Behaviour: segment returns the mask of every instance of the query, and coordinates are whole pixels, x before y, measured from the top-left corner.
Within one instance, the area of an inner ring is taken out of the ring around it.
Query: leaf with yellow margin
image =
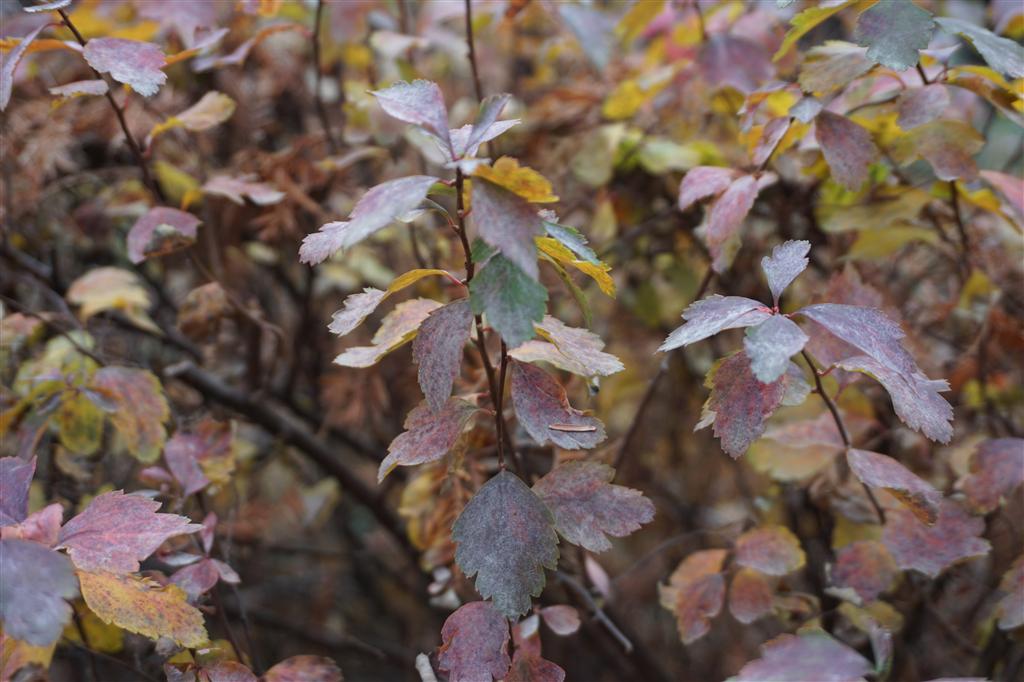
[[[502,187],[527,200],[536,203],[550,203],[558,201],[559,197],[553,194],[551,184],[543,175],[529,167],[520,166],[518,160],[508,156],[499,158],[492,166],[481,165],[477,168],[474,174]]]
[[[635,3],[621,19],[615,28],[615,33],[623,43],[631,42],[661,13],[665,5],[665,0],[646,0]]]
[[[583,260],[577,259],[569,249],[552,237],[536,237],[535,241],[540,251],[556,261],[566,265],[570,265],[592,278],[598,285],[601,291],[608,296],[614,298],[616,294],[616,289],[614,281],[610,275],[611,267],[603,262],[593,263]]]
[[[812,6],[795,15],[791,20],[791,28],[786,34],[780,47],[773,57],[773,61],[779,61],[790,51],[801,38],[830,17],[847,7],[858,2],[860,0],[847,0],[840,4],[830,7]],[[865,5],[875,3],[870,0]]]
[[[155,639],[166,637],[180,645],[191,648],[199,647],[208,640],[202,612],[187,603],[185,592],[175,585],[161,586],[151,580],[134,575],[119,575],[78,571],[78,576],[83,597],[87,605],[101,621]]]

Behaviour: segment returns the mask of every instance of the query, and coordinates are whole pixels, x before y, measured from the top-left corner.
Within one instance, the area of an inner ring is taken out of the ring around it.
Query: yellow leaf
[[[119,310],[126,311],[147,309],[150,304],[149,295],[138,277],[130,271],[114,267],[101,267],[89,271],[74,281],[67,292],[67,298],[70,303],[80,306],[80,315],[84,321],[96,313],[106,310]]]
[[[558,201],[558,197],[553,194],[550,182],[538,172],[528,167],[521,167],[516,159],[509,157],[502,157],[491,166],[481,165],[475,170],[474,175],[483,178],[508,190],[529,201],[536,203],[549,203]]]
[[[121,575],[77,571],[83,599],[101,621],[153,639],[165,637],[184,647],[197,648],[208,640],[202,612],[187,603],[185,592],[175,585],[161,587],[154,581],[134,575]]]
[[[393,280],[386,290],[389,295],[397,292],[426,277],[435,275],[453,278],[453,276],[445,270],[441,269],[415,269],[401,275]]]
[[[777,61],[783,58],[797,42],[802,37],[829,18],[843,9],[859,1],[857,0],[847,0],[838,5],[830,7],[813,6],[804,10],[791,19],[791,29],[787,32],[781,45],[773,57],[773,61]],[[878,0],[869,0],[862,3],[865,9]]]
[[[200,194],[198,181],[192,176],[169,163],[162,160],[157,160],[153,167],[158,183],[170,202],[182,205],[183,210],[187,205],[186,201],[192,193]]]
[[[650,96],[642,90],[635,80],[629,79],[620,83],[604,102],[602,112],[605,118],[612,120],[619,120],[631,118],[647,100]]]
[[[623,42],[629,42],[635,39],[643,30],[663,9],[665,4],[665,0],[643,0],[635,3],[619,22],[615,29],[616,33]]]
[[[611,267],[602,262],[596,264],[583,260],[577,259],[569,249],[556,240],[549,237],[537,237],[535,241],[540,251],[557,262],[574,267],[590,277],[596,282],[603,293],[614,298],[616,294],[615,284],[610,274]]]
[[[85,632],[86,640],[90,649],[103,653],[116,654],[123,650],[124,640],[124,631],[117,626],[105,623],[82,602],[77,602],[74,607],[78,615],[78,621]],[[64,631],[63,636],[73,642],[83,644],[79,630],[75,623],[69,623]]]
[[[2,665],[0,665],[0,680],[11,680],[18,679],[15,675],[19,670],[33,664],[40,666],[44,671],[49,668],[57,642],[54,642],[48,646],[39,647],[6,635],[0,630],[0,642],[2,642]],[[38,679],[30,675],[29,679]]]
[[[896,225],[883,228],[861,230],[847,256],[852,259],[868,260],[882,258],[892,255],[908,244],[919,241],[925,243],[934,244],[938,238],[934,230],[927,228],[904,225]]]

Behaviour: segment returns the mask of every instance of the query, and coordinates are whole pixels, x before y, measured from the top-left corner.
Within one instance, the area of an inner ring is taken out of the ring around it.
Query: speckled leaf
[[[1024,439],[1016,438],[989,439],[980,444],[970,460],[970,473],[960,482],[960,487],[966,495],[969,505],[978,512],[987,513],[993,511],[999,506],[1001,498],[1008,497],[1012,491],[1024,483]]]
[[[331,322],[327,329],[338,336],[345,336],[358,326],[389,296],[417,282],[426,277],[435,275],[444,276],[448,274],[445,270],[435,269],[415,269],[397,277],[392,281],[386,290],[367,287],[361,292],[348,296],[343,303],[343,308],[333,313]]]
[[[612,547],[606,535],[624,537],[639,529],[641,525],[654,519],[654,506],[640,491],[610,483],[616,474],[613,468],[602,463],[582,460],[560,464],[534,484],[533,489],[552,512],[558,532],[568,541],[594,552],[604,552]]]
[[[83,51],[83,56],[92,68],[101,73],[109,73],[114,80],[129,85],[133,90],[146,97],[153,96],[166,81],[167,76],[162,70],[166,63],[166,58],[158,45],[150,43],[120,38],[91,38],[86,44]]]
[[[762,657],[746,664],[729,682],[804,682],[812,680],[816,682],[854,682],[873,672],[872,664],[856,651],[821,631],[811,631],[798,635],[784,634],[762,645]]]
[[[875,540],[865,540],[852,543],[839,549],[836,555],[836,563],[831,570],[831,580],[837,587],[853,589],[864,602],[872,602],[892,587],[900,572],[893,557],[882,543]]]
[[[502,471],[487,482],[467,504],[453,526],[452,537],[457,546],[455,560],[467,577],[476,576],[476,590],[486,599],[492,599],[497,609],[507,617],[513,618],[524,613],[530,608],[531,598],[540,595],[545,582],[544,569],[555,569],[559,554],[552,515],[539,498],[518,477],[507,471]]]
[[[729,589],[729,611],[740,623],[749,624],[770,613],[773,607],[774,590],[768,578],[759,572],[748,568],[741,568],[732,578]]]
[[[381,462],[378,473],[379,482],[398,465],[407,466],[434,461],[443,457],[454,446],[468,421],[478,409],[472,403],[456,398],[448,398],[439,411],[433,411],[425,402],[420,404],[407,415],[404,425],[406,430],[395,438],[390,444],[387,457]]]
[[[914,474],[893,458],[865,450],[852,449],[847,452],[847,460],[853,472],[862,483],[871,487],[883,489],[894,496],[924,523],[933,524],[937,519],[939,505],[942,499],[942,494],[925,481]]]
[[[522,198],[504,188],[481,178],[474,177],[472,184],[472,208],[470,220],[476,231],[483,240],[497,249],[507,258],[533,279],[538,277],[537,253],[534,237],[544,234],[544,227],[535,207]]]
[[[950,102],[949,92],[945,84],[931,84],[926,86],[906,89],[899,99],[897,124],[904,130],[909,130],[939,118]]]
[[[877,158],[877,151],[870,133],[861,126],[844,116],[827,111],[822,111],[815,120],[815,135],[834,179],[852,191],[857,191],[868,178],[868,166]]]
[[[953,564],[964,559],[987,554],[991,548],[989,542],[981,537],[985,526],[983,519],[970,516],[958,503],[947,499],[941,503],[937,522],[931,526],[924,525],[911,511],[900,508],[889,509],[883,533],[883,542],[901,569],[913,569],[934,577]]]
[[[513,360],[511,370],[511,396],[519,423],[539,445],[544,445],[550,442],[564,449],[588,449],[594,447],[605,439],[606,435],[602,423],[597,419],[571,407],[563,387],[541,368]]]
[[[910,163],[919,157],[928,161],[937,177],[942,180],[959,180],[970,182],[976,179],[978,174],[977,165],[973,157],[984,147],[984,138],[970,125],[959,120],[939,119],[916,127],[896,139],[891,148],[892,157],[900,164]]]
[[[766,276],[776,306],[783,292],[806,268],[809,262],[808,255],[811,245],[807,240],[791,240],[774,247],[770,256],[762,257],[761,266]]]
[[[748,567],[768,575],[779,576],[786,575],[802,567],[805,562],[805,555],[800,545],[799,539],[786,527],[773,525],[753,529],[741,535],[735,543],[735,562],[739,565]]]
[[[417,175],[400,178],[380,184],[367,191],[357,203],[347,221],[330,222],[322,226],[318,232],[306,235],[300,248],[300,261],[312,265],[322,262],[338,251],[348,248],[360,242],[417,207],[424,200],[431,186],[438,180],[434,177]]]
[[[744,341],[745,352],[750,361],[751,371],[760,382],[767,384],[774,382],[786,372],[791,357],[802,350],[809,337],[790,319],[777,313],[757,326],[748,328]]]
[[[99,495],[91,501],[88,507],[65,524],[60,533],[58,547],[67,549],[77,568],[88,571],[107,571],[117,573],[127,573],[139,570],[139,561],[148,557],[169,538],[202,530],[202,525],[190,523],[188,518],[173,514],[157,513],[160,503],[138,495],[126,495],[120,490]]]
[[[745,353],[734,353],[711,368],[705,380],[705,386],[711,388],[711,394],[704,406],[701,418],[695,430],[711,425],[715,436],[721,440],[722,449],[734,458],[741,456],[764,431],[767,419],[783,402],[788,381],[788,374],[770,384],[765,384],[757,380],[751,371],[749,359]]]
[[[856,25],[855,36],[859,45],[867,47],[867,58],[898,71],[903,71],[914,66],[919,60],[918,51],[927,48],[936,26],[931,13],[919,7],[910,0],[886,0],[876,4],[861,14]]]
[[[454,381],[458,377],[465,343],[469,339],[473,318],[468,299],[459,299],[431,312],[421,325],[413,344],[413,359],[418,365],[418,381],[430,409],[436,412],[441,410],[451,394]]]
[[[413,339],[422,323],[434,309],[441,308],[441,303],[430,299],[418,298],[400,303],[383,319],[380,327],[372,339],[372,345],[349,348],[335,358],[334,363],[343,366],[360,368],[371,367],[387,354],[407,343]]]
[[[724,167],[698,166],[689,170],[683,178],[680,187],[677,206],[681,211],[685,211],[696,202],[702,199],[720,194],[726,190],[739,175],[738,171]]]
[[[107,366],[97,370],[89,386],[108,399],[116,407],[110,419],[129,452],[142,462],[151,463],[158,458],[166,438],[165,423],[170,419],[170,410],[159,379],[148,370],[115,366]]]
[[[441,670],[449,673],[452,682],[491,682],[492,678],[502,680],[509,671],[511,663],[508,653],[509,635],[509,624],[505,617],[491,602],[478,601],[464,604],[447,617],[441,631],[442,644],[438,652],[438,664]]]
[[[486,314],[489,324],[495,328],[508,347],[515,348],[535,335],[534,324],[542,319],[545,313],[548,294],[545,287],[533,279],[511,261],[500,254],[495,254],[476,275],[470,284],[471,304],[474,314]]]
[[[758,324],[768,319],[772,314],[762,302],[738,296],[722,296],[715,294],[693,303],[683,312],[682,317],[686,322],[671,333],[659,348],[659,351],[666,351],[691,344],[712,336],[726,329],[740,328]]]
[[[167,207],[154,207],[136,221],[128,233],[127,242],[128,257],[131,262],[138,264],[151,257],[161,256],[190,246],[195,240],[200,220],[190,213]]]
[[[29,460],[24,460],[17,457],[2,457],[0,461],[0,526],[6,526],[17,523],[25,519],[28,512],[28,503],[29,491],[36,465],[36,457]]]
[[[667,584],[658,584],[660,604],[675,615],[680,637],[684,644],[689,644],[704,636],[710,629],[710,621],[720,612],[725,596],[725,581],[720,572],[727,554],[727,550],[714,549],[695,552],[682,561],[672,574]]]
[[[167,637],[182,646],[192,648],[198,647],[208,641],[202,612],[187,603],[185,593],[175,585],[161,587],[151,580],[133,575],[120,575],[79,571],[78,576],[83,598],[90,609],[104,622],[153,639]]]
[[[707,216],[707,224],[706,241],[713,258],[713,266],[717,272],[722,272],[725,266],[724,257],[727,245],[738,232],[757,197],[760,189],[758,179],[751,175],[743,175],[732,182],[726,190],[710,204]]]
[[[297,655],[286,659],[272,666],[261,678],[262,682],[343,682],[342,671],[332,659],[326,657],[311,655]]]
[[[845,87],[851,82],[871,69],[874,65],[866,56],[866,50],[851,43],[832,40],[811,48],[805,55],[799,76],[799,84],[804,91],[818,95],[825,95]]]
[[[56,641],[71,617],[72,610],[66,600],[78,597],[78,588],[71,562],[63,555],[34,542],[18,539],[2,539],[0,544],[0,615],[5,635],[39,646],[47,646]]]
[[[617,357],[603,351],[604,343],[599,336],[586,329],[569,327],[556,318],[546,315],[540,323],[535,326],[538,332],[550,342],[537,340],[529,341],[509,353],[514,357],[525,362],[547,361],[562,369],[581,376],[608,376],[623,370],[623,365]]]
[[[1003,630],[1010,630],[1021,627],[1024,623],[1024,555],[1021,555],[1003,575],[998,589],[1005,594],[996,607],[999,628]]]
[[[416,80],[411,82],[400,81],[387,88],[371,92],[376,98],[382,109],[389,115],[402,121],[420,126],[440,139],[446,152],[453,155],[449,129],[448,117],[443,94],[436,83],[424,80]]]
[[[951,17],[940,17],[935,20],[943,30],[952,34],[960,34],[969,40],[989,65],[995,70],[1011,78],[1024,78],[1024,47],[1010,39],[996,35],[981,26],[964,20]]]

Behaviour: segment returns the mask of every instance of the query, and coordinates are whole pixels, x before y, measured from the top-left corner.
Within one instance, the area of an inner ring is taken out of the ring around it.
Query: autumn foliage
[[[173,0],[26,0],[0,3],[0,123],[3,133],[0,269],[0,680],[559,682],[637,680],[834,681],[1017,680],[1024,677],[1024,51],[1024,4],[927,0],[560,0]]]

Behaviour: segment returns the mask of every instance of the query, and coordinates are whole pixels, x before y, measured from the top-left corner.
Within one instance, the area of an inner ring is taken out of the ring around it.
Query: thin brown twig
[[[465,24],[466,40],[468,45],[469,59],[471,67],[476,98],[478,102],[483,100],[483,92],[479,75],[476,57],[475,46],[472,23],[472,0],[464,0],[465,12]]]

